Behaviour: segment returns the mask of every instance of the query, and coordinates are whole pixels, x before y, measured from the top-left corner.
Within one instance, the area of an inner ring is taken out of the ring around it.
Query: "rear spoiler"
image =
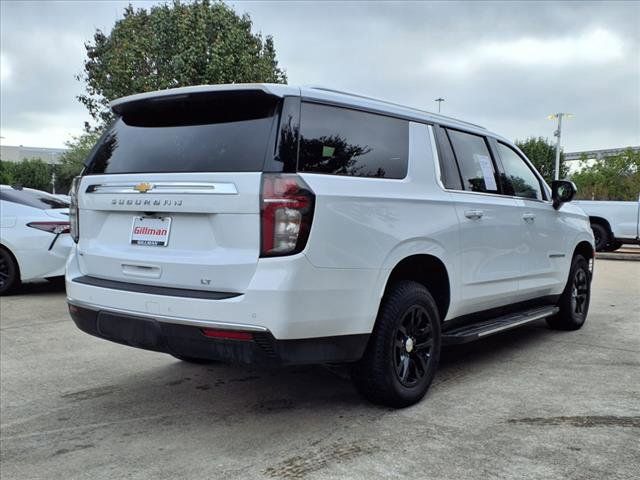
[[[183,100],[189,97],[203,95],[227,92],[244,92],[248,93],[253,92],[260,94],[278,97],[291,96],[300,96],[300,88],[279,84],[224,84],[222,85],[205,85],[193,86],[162,90],[131,95],[114,100],[110,102],[110,106],[114,113],[121,115],[124,112],[131,106],[149,102],[167,102]]]

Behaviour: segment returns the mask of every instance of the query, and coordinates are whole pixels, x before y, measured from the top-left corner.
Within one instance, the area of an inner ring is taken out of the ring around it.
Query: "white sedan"
[[[25,188],[16,188],[0,184],[0,296],[24,282],[39,279],[54,279],[64,275],[65,263],[72,244],[72,240],[69,233],[68,202],[42,191]]]

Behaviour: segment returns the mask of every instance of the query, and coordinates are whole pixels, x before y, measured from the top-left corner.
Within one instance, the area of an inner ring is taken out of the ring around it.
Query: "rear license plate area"
[[[169,238],[171,227],[171,217],[154,217],[136,216],[133,220],[130,239],[130,243],[135,245],[150,246],[159,246],[163,247],[168,245]]]

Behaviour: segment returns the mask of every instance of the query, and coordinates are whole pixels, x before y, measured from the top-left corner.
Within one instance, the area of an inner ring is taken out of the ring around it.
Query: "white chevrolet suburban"
[[[90,334],[126,345],[163,352],[190,362],[220,361],[275,365],[314,363],[350,363],[357,389],[372,402],[399,407],[420,401],[433,379],[443,345],[467,342],[544,318],[552,328],[572,330],[583,326],[589,306],[594,241],[587,216],[570,202],[576,190],[572,183],[559,180],[550,188],[513,143],[476,125],[361,96],[320,88],[257,84],[190,87],[129,96],[112,102],[115,119],[89,156],[83,174],[74,181],[70,219],[76,244],[67,262],[66,285],[70,313],[78,328]]]

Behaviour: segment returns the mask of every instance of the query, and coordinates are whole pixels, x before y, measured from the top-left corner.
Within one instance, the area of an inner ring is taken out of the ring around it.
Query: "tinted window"
[[[489,150],[484,137],[454,130],[447,130],[449,135],[458,164],[460,168],[464,189],[477,192],[483,192],[498,193],[498,184],[494,167]]]
[[[442,182],[447,189],[461,190],[462,186],[459,172],[450,142],[444,130],[437,125],[434,129],[436,133],[439,155],[439,160]]]
[[[41,192],[30,190],[23,190],[5,189],[3,188],[0,192],[0,199],[10,202],[28,206],[40,209],[51,209],[68,208],[70,204],[51,195]]]
[[[300,171],[352,176],[390,178],[400,179],[406,177],[408,158],[408,121],[348,109],[308,103],[302,103],[302,110],[298,168]]]
[[[528,198],[538,199],[542,199],[542,192],[539,180],[521,157],[511,148],[501,143],[498,143],[498,149],[500,157],[504,170],[504,183],[505,194]]]
[[[268,156],[264,171],[271,172],[278,172],[295,173],[297,168],[298,148],[298,140],[300,117],[300,97],[284,97],[279,118],[279,126],[277,134],[274,156]]]
[[[261,171],[269,145],[273,147],[271,139],[275,113],[278,101],[274,97],[250,92],[227,92],[221,93],[154,100],[128,106],[119,111],[120,115],[104,135],[88,161],[87,173],[207,172]]]

